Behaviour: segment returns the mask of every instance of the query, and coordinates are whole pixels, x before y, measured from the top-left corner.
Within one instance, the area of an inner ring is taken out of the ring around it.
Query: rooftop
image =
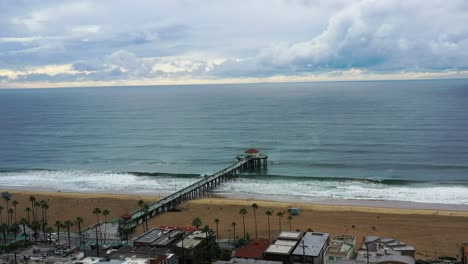
[[[108,257],[115,259],[130,258],[134,257],[139,258],[153,258],[170,253],[170,249],[161,248],[143,247],[135,247],[127,245],[120,248],[116,251],[111,253]]]
[[[177,243],[176,246],[181,248],[190,249],[197,247],[202,241],[206,239],[207,233],[197,230],[186,237],[182,240]]]
[[[156,240],[162,236],[164,232],[164,230],[163,229],[155,228],[141,235],[135,239],[134,238],[134,243],[146,243],[148,244]]]
[[[295,240],[297,241],[301,239],[303,234],[302,232],[290,232],[284,231],[279,234],[278,239]]]
[[[262,258],[263,254],[264,251],[268,248],[270,244],[268,240],[264,239],[256,239],[251,242],[245,246],[237,250],[234,256],[238,258],[254,259],[258,259]]]
[[[266,253],[284,255],[290,255],[290,254],[294,247],[293,246],[281,245],[273,244],[269,246],[265,252]]]
[[[351,235],[343,235],[339,236],[335,236],[330,243],[326,251],[326,254],[330,256],[338,256],[347,257],[350,252],[350,251],[354,251],[355,243],[355,237]]]
[[[259,260],[253,259],[245,259],[233,258],[229,261],[216,261],[215,264],[282,264],[282,262],[276,261]]]
[[[246,150],[245,153],[250,154],[255,154],[260,152],[256,149],[251,148],[251,149]]]
[[[311,256],[318,256],[322,250],[324,250],[329,237],[329,233],[307,232],[293,253],[293,255],[297,255],[304,256],[302,255]],[[303,249],[303,245],[305,246]]]

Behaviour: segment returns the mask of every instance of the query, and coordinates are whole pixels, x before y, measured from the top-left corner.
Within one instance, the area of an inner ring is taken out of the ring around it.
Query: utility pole
[[[303,259],[302,263],[304,264],[305,262],[305,248],[307,248],[309,247],[305,245],[305,240],[303,239],[301,243],[300,247],[302,247],[303,253]]]

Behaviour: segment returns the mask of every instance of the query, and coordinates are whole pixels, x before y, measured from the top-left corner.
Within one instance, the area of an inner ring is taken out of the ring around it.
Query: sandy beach
[[[418,258],[442,256],[457,256],[460,242],[468,240],[468,212],[464,211],[373,207],[353,205],[326,205],[303,203],[244,200],[228,198],[217,198],[216,197],[190,201],[179,206],[180,211],[164,213],[154,218],[149,221],[150,228],[163,225],[189,226],[193,218],[198,217],[202,219],[204,225],[208,225],[215,230],[214,219],[219,218],[219,237],[224,238],[232,238],[233,234],[231,223],[236,222],[236,237],[243,237],[242,217],[239,213],[240,208],[246,208],[248,212],[245,218],[246,231],[251,237],[255,237],[255,229],[252,203],[257,203],[257,224],[259,237],[268,237],[268,218],[264,213],[268,210],[272,210],[274,215],[270,217],[272,238],[279,232],[279,220],[275,213],[286,211],[288,207],[296,207],[300,209],[300,215],[294,217],[291,223],[292,230],[300,230],[304,231],[309,228],[319,232],[327,232],[332,235],[343,234],[351,234],[356,236],[359,245],[364,235],[372,235],[396,238],[416,247]],[[26,217],[25,208],[30,207],[29,196],[34,195],[37,200],[45,200],[49,202],[49,223],[53,223],[57,220],[65,221],[74,219],[79,216],[84,218],[84,226],[95,223],[96,219],[91,210],[97,207],[110,210],[109,220],[137,209],[137,200],[143,199],[149,203],[159,198],[155,196],[105,194],[87,194],[53,192],[10,191],[12,200],[19,201],[17,218]],[[290,230],[286,214],[281,220],[283,230]],[[143,229],[139,227],[135,230],[135,235],[140,234]],[[6,207],[3,201],[1,206]]]

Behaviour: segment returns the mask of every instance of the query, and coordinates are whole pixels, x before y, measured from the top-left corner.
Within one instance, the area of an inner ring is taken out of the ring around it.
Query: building
[[[253,259],[245,259],[233,258],[229,261],[216,261],[215,264],[282,264],[282,262],[274,261],[261,260]]]
[[[274,261],[278,261],[286,264],[292,262],[292,253],[299,241],[295,240],[290,240],[278,239],[264,251],[264,259],[267,260]]]
[[[282,232],[281,232],[277,238],[277,239],[284,240],[288,240],[299,241],[301,240],[303,236],[303,232],[290,232],[284,231]]]
[[[255,239],[245,246],[237,250],[234,255],[235,258],[246,259],[255,259],[259,260],[263,259],[263,254],[270,244],[268,240],[266,239]]]
[[[213,234],[210,232],[204,232],[198,230],[188,235],[182,239],[174,245],[174,253],[179,257],[179,263],[184,264],[196,264],[200,262],[200,258],[202,254],[202,248],[205,247],[209,248],[211,243],[214,243]]]
[[[367,236],[363,238],[363,243],[359,251],[357,252],[356,261],[360,262],[371,263],[384,264],[388,263],[399,264],[414,264],[415,262],[414,257],[415,251],[414,247],[407,245],[403,242],[392,238],[382,238],[374,236]]]
[[[324,256],[324,264],[327,264],[328,261],[335,261],[333,260],[339,261],[345,259],[350,259],[354,258],[354,254],[356,241],[355,236],[349,235],[341,235],[339,236],[334,236],[332,240],[331,240],[327,249]]]
[[[461,247],[461,260],[462,264],[468,264],[468,243],[463,243]]]
[[[184,228],[163,227],[159,228],[155,228],[145,233],[133,240],[133,245],[139,247],[149,247],[168,248],[172,248],[175,243],[181,240],[183,236],[191,233],[193,229]]]
[[[323,258],[329,239],[329,234],[327,233],[311,232],[307,232],[303,237],[301,241],[300,241],[295,249],[292,254],[293,256],[293,261],[298,263],[302,263],[323,264]]]

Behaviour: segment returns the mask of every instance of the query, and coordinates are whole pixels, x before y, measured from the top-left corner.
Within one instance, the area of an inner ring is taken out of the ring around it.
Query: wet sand
[[[268,209],[274,211],[270,219],[272,237],[278,234],[279,228],[279,219],[275,213],[286,211],[288,207],[298,207],[300,211],[300,216],[294,216],[291,222],[291,229],[304,231],[309,228],[319,232],[327,232],[332,235],[345,234],[356,235],[359,246],[364,235],[375,235],[395,238],[415,247],[417,251],[417,258],[441,256],[455,256],[459,253],[457,245],[464,241],[468,241],[468,212],[464,211],[402,208],[383,208],[372,206],[321,204],[315,204],[296,202],[280,202],[257,200],[244,200],[228,198],[207,198],[187,202],[179,206],[180,212],[168,212],[151,219],[149,223],[150,228],[164,225],[187,226],[191,225],[192,219],[198,216],[203,221],[203,225],[208,225],[216,231],[215,219],[219,218],[219,237],[224,238],[233,238],[232,222],[236,222],[236,237],[243,237],[242,217],[239,213],[240,208],[246,208],[248,212],[245,218],[246,231],[251,237],[255,237],[254,213],[251,204],[256,203],[259,207],[257,211],[257,222],[258,236],[268,238],[268,219],[265,213]],[[94,224],[97,218],[92,213],[94,208],[106,209],[110,211],[109,219],[115,218],[138,208],[137,203],[140,199],[150,202],[157,200],[157,196],[102,194],[88,193],[84,194],[53,192],[10,191],[12,195],[11,199],[19,201],[17,218],[26,217],[24,207],[30,207],[29,196],[34,195],[37,200],[45,200],[49,202],[48,218],[50,223],[74,219],[79,216],[84,218],[84,226]],[[290,226],[286,214],[281,220],[282,230],[289,230]],[[142,227],[137,227],[134,236],[142,233]],[[2,219],[6,219],[6,214],[4,209]],[[6,208],[5,201],[1,205]]]

